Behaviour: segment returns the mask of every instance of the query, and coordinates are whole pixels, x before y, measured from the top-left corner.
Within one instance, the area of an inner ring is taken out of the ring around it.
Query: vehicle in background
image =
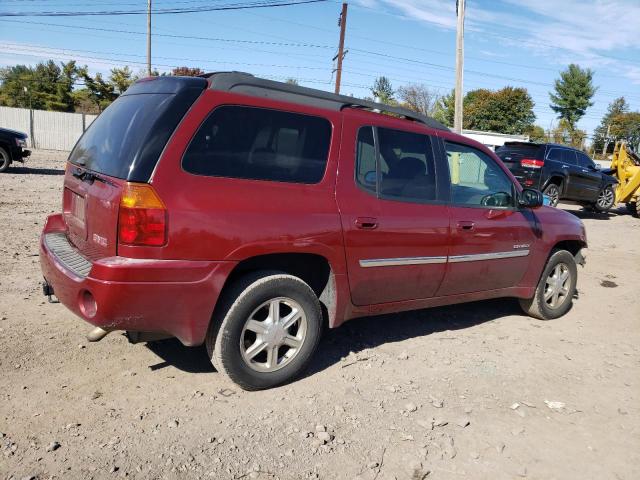
[[[27,144],[25,140],[29,137],[24,133],[4,128],[0,128],[0,173],[5,172],[14,161],[23,162],[25,158],[31,154],[31,151],[26,149]]]
[[[96,326],[89,337],[96,342],[113,330],[126,330],[132,342],[173,335],[186,345],[205,345],[215,367],[245,389],[269,388],[293,380],[310,363],[325,325],[332,329],[353,318],[500,297],[517,297],[525,313],[544,320],[560,317],[570,309],[576,292],[577,263],[583,263],[587,237],[581,220],[564,211],[544,206],[541,191],[522,188],[494,153],[477,142],[453,133],[436,121],[405,109],[230,72],[194,77],[154,77],[137,81],[93,122],[71,152],[64,179],[62,212],[48,217],[39,243],[45,295],[54,295],[80,318]]]
[[[606,170],[605,172],[614,176],[619,182],[615,192],[615,203],[624,203],[629,213],[640,217],[640,156],[625,142],[617,142],[615,146],[610,169]]]
[[[528,142],[508,142],[496,149],[496,153],[523,187],[540,189],[545,195],[550,196],[552,206],[556,206],[560,200],[569,200],[603,213],[615,205],[615,190],[617,179],[600,171],[600,167],[587,155],[580,150],[563,145],[548,143],[544,144]]]

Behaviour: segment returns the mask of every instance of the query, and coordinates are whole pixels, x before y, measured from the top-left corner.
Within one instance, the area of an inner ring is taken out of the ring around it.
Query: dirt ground
[[[0,478],[61,478],[368,479],[640,479],[640,221],[618,210],[606,215],[587,214],[574,206],[563,206],[585,221],[590,245],[586,268],[579,270],[579,299],[566,317],[546,323],[523,316],[516,302],[508,299],[355,320],[325,335],[308,375],[291,385],[254,394],[242,391],[213,371],[202,348],[185,348],[175,340],[131,346],[118,332],[93,345],[85,341],[89,326],[58,304],[47,304],[39,286],[38,237],[46,215],[60,210],[64,155],[38,151],[27,165],[0,176]]]

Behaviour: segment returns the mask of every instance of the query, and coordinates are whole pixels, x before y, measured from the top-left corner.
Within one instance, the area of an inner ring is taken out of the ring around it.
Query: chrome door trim
[[[360,266],[364,268],[374,267],[395,266],[417,265],[422,264],[441,264],[447,262],[447,256],[435,256],[433,257],[413,257],[393,258],[371,259],[359,260]]]
[[[455,263],[477,261],[500,259],[521,257],[529,255],[529,249],[519,249],[511,251],[488,253],[450,256],[415,257],[369,259],[359,260],[359,265],[364,268],[392,266],[401,266],[427,264],[440,264],[448,262]]]
[[[450,256],[448,260],[452,263],[478,261],[499,259],[521,257],[529,255],[529,249],[522,249],[513,251],[499,252],[478,254],[462,255]]]

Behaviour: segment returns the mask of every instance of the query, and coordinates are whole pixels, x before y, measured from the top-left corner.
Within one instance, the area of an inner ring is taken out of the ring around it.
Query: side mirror
[[[539,190],[533,189],[523,189],[519,196],[518,203],[521,208],[528,208],[533,209],[541,207],[544,203],[544,199],[543,194]]]
[[[364,178],[364,182],[367,184],[372,185],[376,185],[377,181],[377,176],[376,171],[369,171],[365,174]]]

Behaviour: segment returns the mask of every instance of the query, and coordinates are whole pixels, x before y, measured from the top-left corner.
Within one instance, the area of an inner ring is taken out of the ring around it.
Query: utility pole
[[[338,24],[340,27],[340,35],[338,53],[334,59],[338,58],[337,59],[336,79],[335,86],[335,93],[338,94],[340,93],[340,87],[342,71],[342,67],[343,59],[345,54],[344,49],[344,44],[345,34],[347,19],[347,13],[348,5],[345,1],[342,5],[342,9],[339,20]]]
[[[151,16],[152,0],[148,0],[147,25],[147,72],[148,76],[152,76],[151,63]]]
[[[462,133],[463,117],[463,75],[464,53],[464,28],[465,6],[466,0],[457,0],[457,24],[456,47],[456,69],[455,100],[454,129],[456,133]]]
[[[604,144],[602,154],[603,158],[606,154],[606,152],[608,145],[610,133],[610,124],[608,124],[607,127],[607,131],[606,136],[604,140]]]

